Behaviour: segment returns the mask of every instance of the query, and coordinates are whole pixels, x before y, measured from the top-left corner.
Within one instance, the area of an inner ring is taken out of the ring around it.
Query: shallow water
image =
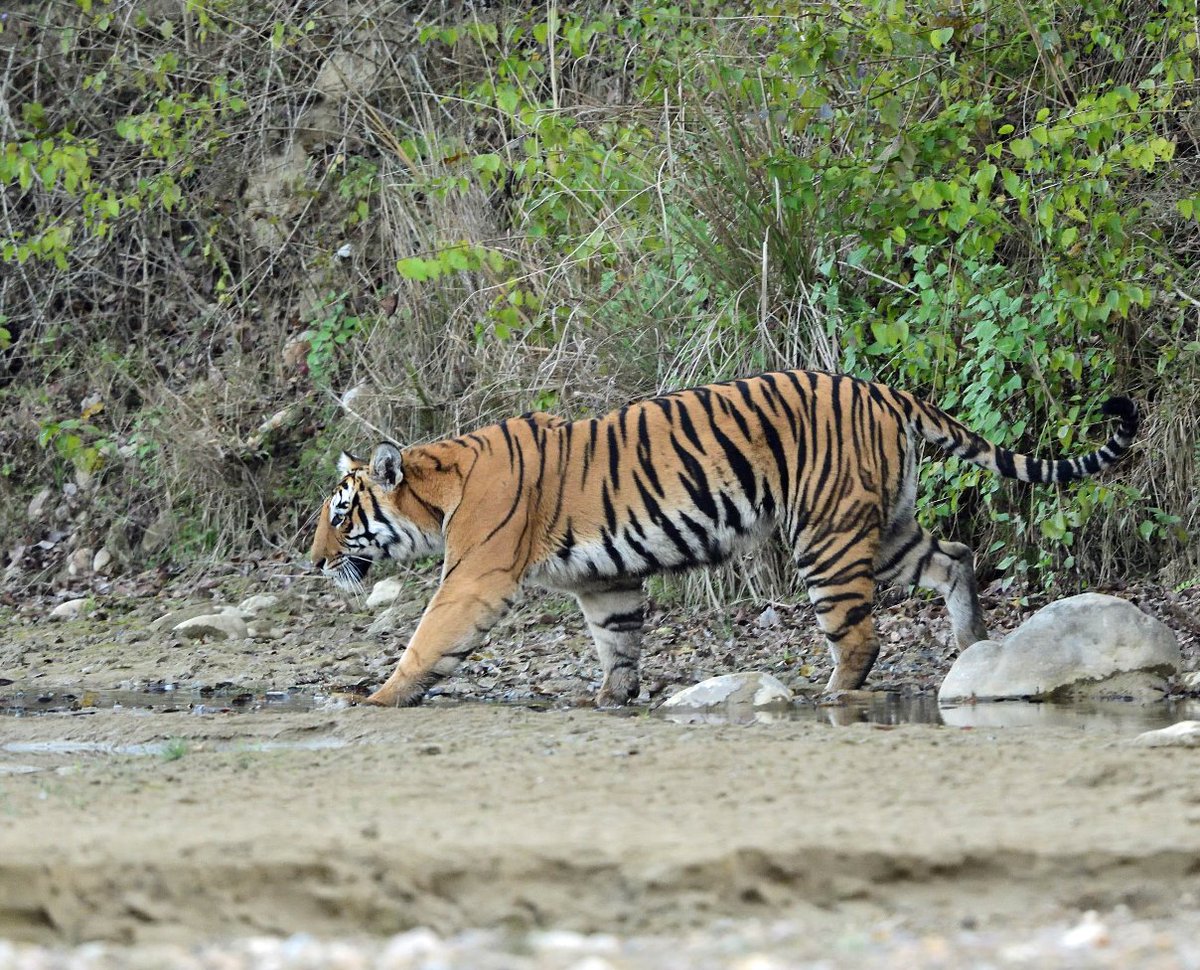
[[[908,724],[942,725],[957,728],[1069,727],[1081,730],[1154,730],[1187,719],[1200,719],[1200,701],[1184,700],[1144,703],[1116,700],[1091,700],[1063,703],[999,702],[940,706],[934,694],[909,695],[864,691],[830,704],[817,696],[799,698],[790,706],[765,709],[726,707],[708,712],[657,712],[657,716],[681,724],[744,724],[803,720],[843,727],[863,723],[884,727]],[[326,695],[294,690],[204,692],[178,689],[130,690],[96,690],[61,688],[51,692],[0,691],[0,715],[20,717],[53,715],[84,716],[102,711],[115,711],[137,716],[185,713],[200,716],[312,711],[340,703]],[[642,716],[648,708],[632,707],[610,713],[616,716]],[[437,700],[438,706],[449,707],[495,702]],[[554,704],[534,703],[510,706],[552,711]],[[123,754],[162,754],[156,750],[110,751]]]
[[[60,688],[45,692],[24,691],[12,689],[0,691],[0,714],[19,717],[52,714],[86,714],[104,710],[121,710],[136,714],[163,714],[180,713],[205,714],[311,710],[320,703],[317,695],[298,691],[255,691],[243,690],[214,692],[176,689],[169,686],[151,690],[94,690],[83,688]]]

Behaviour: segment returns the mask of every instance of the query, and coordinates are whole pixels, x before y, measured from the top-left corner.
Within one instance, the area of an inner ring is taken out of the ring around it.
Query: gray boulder
[[[1177,640],[1171,629],[1126,601],[1103,594],[1087,593],[1057,601],[1043,608],[1002,641],[981,641],[967,648],[954,663],[939,689],[939,702],[1027,698],[1060,699],[1076,696],[1129,695],[1148,698],[1165,689],[1166,679],[1179,669],[1181,658]]]

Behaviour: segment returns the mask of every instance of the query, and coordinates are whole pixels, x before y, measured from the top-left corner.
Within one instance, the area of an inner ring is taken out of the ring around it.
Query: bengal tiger
[[[882,384],[822,372],[791,370],[682,390],[630,404],[602,417],[572,421],[541,412],[511,418],[460,436],[402,449],[380,443],[368,463],[343,452],[337,466],[341,479],[322,507],[311,552],[313,565],[345,590],[359,590],[372,561],[444,555],[441,579],[395,671],[366,701],[383,706],[416,704],[428,688],[451,673],[509,606],[521,585],[530,584],[575,595],[603,666],[598,706],[622,705],[639,696],[638,668],[644,613],[643,580],[649,575],[718,563],[778,533],[790,550],[836,664],[826,689],[838,692],[862,686],[880,649],[871,615],[876,584],[919,585],[942,594],[960,647],[988,638],[969,547],[936,538],[916,522],[916,436],[999,475],[1027,482],[1061,483],[1096,474],[1124,456],[1137,432],[1139,416],[1131,399],[1113,396],[1100,409],[1118,421],[1106,445],[1080,458],[1041,460],[993,445],[935,406]]]

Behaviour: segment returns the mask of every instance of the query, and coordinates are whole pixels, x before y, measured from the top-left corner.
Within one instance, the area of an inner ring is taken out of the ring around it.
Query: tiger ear
[[[373,454],[370,465],[370,476],[375,483],[386,489],[391,490],[402,480],[403,476],[400,450],[393,445],[386,443],[381,443],[376,448]]]
[[[362,461],[346,451],[342,451],[339,456],[337,463],[337,469],[339,476],[344,477],[350,473],[353,469],[362,465]]]

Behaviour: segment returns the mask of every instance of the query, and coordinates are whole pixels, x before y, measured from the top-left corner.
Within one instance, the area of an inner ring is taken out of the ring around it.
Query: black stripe
[[[620,457],[617,442],[615,425],[610,422],[607,431],[607,442],[609,450],[609,477],[615,492],[619,491],[619,473]]]
[[[609,614],[599,625],[607,629],[620,630],[630,630],[640,628],[644,622],[644,611],[640,607],[631,611]]]
[[[637,454],[640,465],[645,473],[651,486],[658,495],[666,497],[655,466],[646,416],[646,410],[642,409],[639,417],[637,431],[638,440],[637,447]]]
[[[1005,477],[1012,478],[1018,478],[1015,466],[1013,453],[1003,448],[995,448],[995,462],[999,473]]]
[[[654,497],[647,491],[640,478],[635,474],[633,479],[651,522],[658,526],[684,557],[684,562],[690,563],[695,561],[695,555],[693,551],[683,538],[676,526],[664,514],[661,507]]]

